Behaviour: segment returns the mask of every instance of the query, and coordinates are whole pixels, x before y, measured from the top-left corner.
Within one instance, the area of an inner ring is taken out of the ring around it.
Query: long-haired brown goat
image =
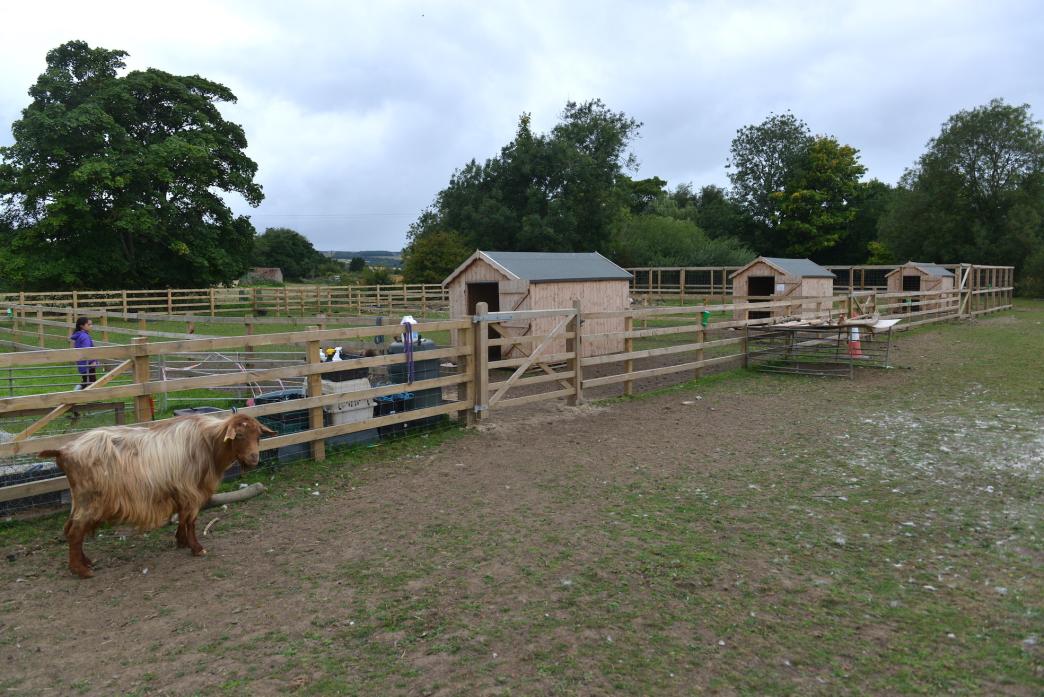
[[[64,527],[69,546],[69,568],[82,578],[92,577],[92,562],[84,555],[83,542],[100,524],[108,522],[130,523],[143,530],[162,526],[177,512],[180,521],[175,535],[177,547],[189,547],[195,556],[206,555],[196,536],[195,525],[199,511],[215,492],[226,470],[237,460],[245,471],[258,464],[260,435],[276,433],[248,415],[234,414],[225,418],[202,415],[192,415],[157,424],[151,428],[128,426],[98,428],[88,432],[57,450],[42,451],[41,455],[54,458],[68,479],[72,500],[70,516]]]

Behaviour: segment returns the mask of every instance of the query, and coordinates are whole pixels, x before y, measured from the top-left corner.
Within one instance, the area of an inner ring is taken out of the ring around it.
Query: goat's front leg
[[[196,536],[196,522],[198,515],[198,510],[184,511],[185,529],[185,533],[189,548],[191,549],[194,556],[205,556],[207,552],[199,542]]]
[[[178,518],[178,524],[175,536],[176,544],[177,548],[185,548],[189,547],[189,541],[185,526],[185,522],[182,513],[179,513]]]

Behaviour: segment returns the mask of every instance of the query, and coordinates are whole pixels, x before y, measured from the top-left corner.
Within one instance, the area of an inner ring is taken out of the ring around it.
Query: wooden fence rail
[[[223,288],[144,290],[28,292],[0,293],[0,306],[9,307],[16,304],[69,309],[75,314],[90,310],[115,310],[125,313],[141,312],[174,315],[191,313],[212,316],[248,313],[252,315],[263,313],[292,315],[390,312],[403,309],[418,310],[423,314],[448,307],[448,291],[439,284],[400,284],[361,286],[262,286]]]
[[[0,370],[72,366],[77,360],[111,361],[131,373],[114,382],[115,372],[107,373],[91,389],[0,397],[0,417],[48,410],[42,419],[20,430],[15,438],[0,444],[0,464],[61,446],[79,433],[44,433],[64,411],[99,403],[133,403],[136,421],[151,421],[151,398],[155,395],[293,380],[306,384],[304,398],[243,408],[241,412],[261,417],[302,410],[309,414],[308,429],[264,439],[262,450],[308,443],[313,459],[323,460],[325,439],[450,413],[471,425],[491,412],[540,401],[565,399],[570,404],[582,404],[590,390],[621,383],[624,394],[632,394],[639,380],[679,374],[697,378],[705,368],[718,365],[744,365],[747,359],[746,328],[776,323],[780,317],[746,318],[747,310],[778,310],[806,318],[835,318],[857,310],[902,319],[900,329],[1007,309],[1010,286],[977,287],[983,276],[969,268],[955,290],[895,293],[865,292],[823,297],[631,308],[612,312],[584,312],[577,302],[571,308],[518,312],[492,312],[481,302],[474,317],[420,323],[415,329],[423,334],[448,331],[453,338],[447,346],[425,351],[415,360],[433,360],[453,370],[405,384],[378,385],[349,393],[322,394],[323,375],[358,368],[385,368],[408,362],[405,353],[374,355],[334,363],[318,362],[319,346],[400,334],[399,325],[322,328],[222,337],[196,337],[154,342],[140,336],[129,344],[83,349],[47,349],[0,353]],[[366,418],[353,423],[323,425],[322,408],[348,400],[363,400],[397,394],[405,390],[456,390],[456,398],[432,407]],[[170,378],[166,372],[149,370],[157,360],[175,361],[223,351],[250,351],[266,347],[297,347],[300,362],[247,366],[211,374]],[[64,477],[0,488],[0,502],[66,488]],[[541,335],[512,336],[502,332],[502,321],[551,318],[550,328]],[[584,343],[615,338],[623,349],[603,355],[584,355]],[[585,321],[622,319],[621,331],[584,331]],[[501,350],[520,350],[521,357],[498,357]],[[26,322],[39,319],[35,315],[20,318]],[[0,323],[0,333],[14,330]]]

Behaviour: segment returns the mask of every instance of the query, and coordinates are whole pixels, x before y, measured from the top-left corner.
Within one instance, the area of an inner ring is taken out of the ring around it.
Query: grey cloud
[[[671,183],[725,184],[729,143],[738,128],[789,108],[817,133],[828,133],[860,149],[869,176],[894,183],[950,114],[999,97],[1041,109],[1043,87],[1036,72],[1044,42],[1044,11],[1034,2],[812,2],[592,2],[440,2],[259,4],[252,2],[184,3],[175,16],[129,2],[116,4],[103,21],[80,3],[21,8],[16,19],[26,30],[0,43],[0,58],[8,68],[0,78],[0,117],[12,121],[27,102],[26,90],[42,68],[45,51],[72,37],[131,52],[131,67],[153,66],[176,73],[197,73],[229,85],[241,100],[225,112],[245,127],[267,197],[258,210],[233,202],[238,211],[252,215],[257,227],[288,226],[305,233],[319,249],[399,248],[407,228],[460,165],[493,156],[513,136],[520,112],[531,112],[535,129],[550,129],[566,101],[598,97],[646,124],[633,148],[641,164],[638,177],[660,176]],[[4,128],[0,145],[11,140]]]

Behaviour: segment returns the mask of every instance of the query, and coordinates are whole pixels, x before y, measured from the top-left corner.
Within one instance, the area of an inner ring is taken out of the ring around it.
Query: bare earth
[[[265,495],[228,511],[204,511],[199,529],[217,519],[204,541],[210,555],[200,560],[172,547],[172,529],[142,534],[109,529],[85,546],[96,566],[96,578],[83,582],[67,574],[59,520],[42,538],[0,549],[9,560],[0,559],[0,684],[11,694],[281,694],[566,694],[745,692],[728,679],[733,670],[774,671],[781,692],[834,694],[860,691],[810,656],[801,671],[792,668],[778,636],[801,624],[778,603],[805,578],[778,568],[779,550],[757,544],[757,516],[751,508],[715,509],[714,515],[688,521],[708,539],[731,535],[737,559],[710,563],[705,575],[676,578],[669,594],[650,581],[661,561],[641,548],[642,528],[628,527],[639,514],[619,504],[674,482],[680,498],[725,497],[764,488],[803,486],[789,477],[787,448],[846,432],[845,414],[854,414],[852,389],[878,397],[902,390],[910,371],[861,371],[855,381],[745,376],[645,399],[571,408],[555,402],[496,413],[477,430],[431,448],[410,447],[394,458],[331,468],[307,482],[276,479]],[[957,358],[934,333],[899,339],[898,363],[922,372]],[[738,664],[720,627],[750,621],[764,608],[764,644],[754,632]],[[897,627],[867,621],[848,630],[884,647]],[[614,621],[584,619],[594,607],[619,612]],[[772,460],[776,467],[752,483],[751,472]],[[614,546],[620,550],[612,567],[605,567],[605,549]],[[609,668],[617,657],[629,673],[614,676]],[[749,604],[735,603],[736,594],[754,594]],[[1010,685],[1002,690],[1030,694]]]

